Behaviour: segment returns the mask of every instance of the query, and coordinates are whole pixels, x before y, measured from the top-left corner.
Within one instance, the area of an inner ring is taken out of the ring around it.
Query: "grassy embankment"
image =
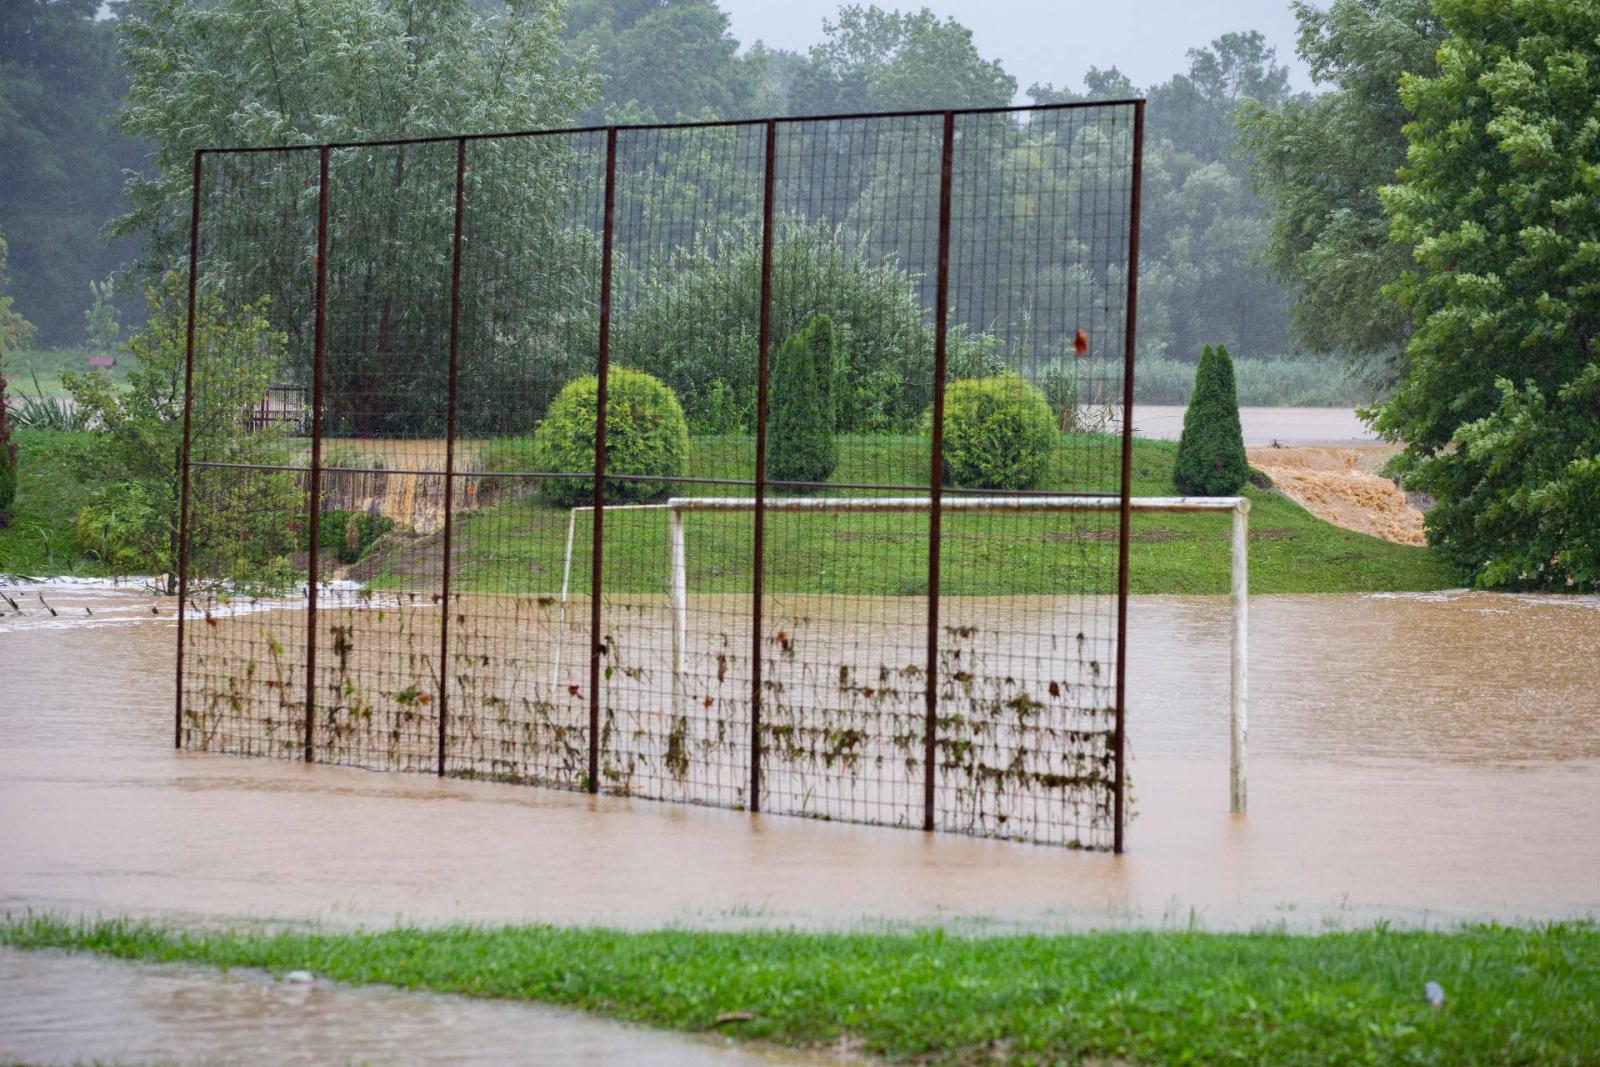
[[[942,588],[949,595],[988,595],[1090,589],[1111,592],[1115,583],[1114,518],[1040,513],[1006,516],[945,514]],[[1246,488],[1251,501],[1250,583],[1253,594],[1431,590],[1460,584],[1453,570],[1427,549],[1394,544],[1331,526],[1276,492]],[[768,515],[767,582],[772,591],[891,595],[923,592],[929,522],[925,514],[787,515]],[[560,586],[568,513],[528,497],[461,515],[456,528],[457,587],[465,590],[554,592]],[[1132,528],[1131,583],[1134,593],[1224,594],[1229,586],[1229,521],[1226,515],[1136,515]],[[750,514],[696,515],[688,520],[689,587],[698,593],[737,592],[749,589]],[[618,591],[664,590],[668,564],[665,517],[659,512],[612,512],[606,517],[607,586]],[[870,484],[915,484],[926,481],[927,444],[910,437],[846,438],[834,482]],[[1115,443],[1102,436],[1067,434],[1047,484],[1093,492],[1116,492]],[[746,438],[696,439],[688,473],[713,480],[750,478],[754,445]],[[1175,444],[1140,440],[1134,444],[1134,495],[1171,495]],[[588,521],[578,523],[573,566],[574,589],[588,587]],[[686,484],[672,490],[678,496],[750,495],[744,487]],[[406,583],[400,559],[374,560],[380,584]],[[1082,472],[1110,470],[1109,479],[1088,480]]]
[[[846,1048],[892,1060],[939,1064],[1063,1062],[1344,1064],[1349,1063],[1594,1063],[1600,1032],[1600,928],[1585,924],[1528,929],[1481,926],[1446,932],[1371,930],[1302,936],[1279,933],[1223,934],[1171,931],[965,938],[934,931],[870,934],[663,931],[638,933],[542,926],[325,933],[194,932],[129,921],[69,922],[31,915],[0,922],[0,942],[19,948],[84,950],[132,960],[311,971],[321,978],[564,1005],[670,1029],[718,1033],[795,1048]],[[1445,987],[1445,1005],[1431,1008],[1422,995],[1427,980]]]

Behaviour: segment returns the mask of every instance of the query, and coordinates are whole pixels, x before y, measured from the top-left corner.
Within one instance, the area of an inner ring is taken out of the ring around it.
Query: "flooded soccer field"
[[[964,921],[990,929],[1197,923],[1222,929],[1280,922],[1302,930],[1388,918],[1433,924],[1474,918],[1535,919],[1600,915],[1600,699],[1588,668],[1600,659],[1600,600],[1479,594],[1253,597],[1251,619],[1251,811],[1241,818],[1227,814],[1227,601],[1223,598],[1135,597],[1131,608],[1129,729],[1135,813],[1123,856],[491,783],[171,750],[174,635],[169,603],[134,588],[61,583],[7,591],[24,606],[41,592],[57,614],[32,609],[0,619],[0,678],[4,678],[0,756],[0,907],[167,916],[314,919],[340,924],[445,921],[847,926],[876,921]]]

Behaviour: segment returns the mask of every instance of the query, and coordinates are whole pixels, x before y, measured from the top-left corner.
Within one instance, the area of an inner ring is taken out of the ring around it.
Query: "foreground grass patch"
[[[1527,929],[1486,926],[1443,932],[1372,930],[1314,936],[1148,932],[962,939],[935,931],[898,934],[623,932],[549,927],[453,928],[344,934],[191,933],[147,923],[105,921],[79,924],[32,916],[0,922],[0,942],[20,948],[87,950],[133,960],[261,967],[280,973],[303,968],[334,980],[555,1003],[679,1030],[723,1032],[800,1048],[845,1046],[892,1059],[947,1064],[1010,1062],[1495,1063],[1594,1064],[1600,1039],[1600,927],[1573,924]],[[1448,1000],[1440,1009],[1424,1003],[1423,984],[1441,982]],[[728,1022],[728,1013],[749,1013],[748,1020]]]

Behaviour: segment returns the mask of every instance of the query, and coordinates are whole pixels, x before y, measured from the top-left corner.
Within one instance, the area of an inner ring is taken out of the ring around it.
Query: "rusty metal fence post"
[[[456,144],[455,196],[452,247],[452,269],[449,330],[445,468],[443,492],[443,554],[440,611],[440,647],[438,709],[438,777],[446,774],[449,678],[449,626],[451,610],[453,498],[455,464],[462,239],[466,156],[466,139],[458,137]]]
[[[198,256],[203,150],[197,150],[194,155],[190,229],[186,335],[184,402],[181,439],[178,460],[181,483],[177,562],[178,572],[177,644],[178,650],[175,672],[175,708],[174,731],[175,748],[182,750],[183,690],[183,663],[185,643],[185,609],[188,592],[191,421],[198,276]]]
[[[314,763],[320,518],[322,424],[324,356],[325,351],[330,149],[324,145],[319,151],[319,177],[312,391],[312,434],[308,500],[308,530],[309,534],[306,651],[306,700],[304,722],[304,761]]]
[[[1144,100],[1137,100],[1134,105],[1128,253],[1127,299],[1125,320],[1118,563],[1116,697],[1114,751],[1114,807],[1113,852],[1123,853],[1126,806],[1126,675],[1129,581],[1129,555],[1131,512],[1132,437],[1140,211],[1144,117]]]
[[[772,256],[777,122],[769,118],[765,127],[765,143],[758,353],[757,435],[755,460],[753,554],[752,687],[750,734],[750,785],[749,810],[754,813],[761,810],[761,761],[762,662],[766,494],[767,488],[767,438],[769,411],[769,368]]]
[[[948,328],[952,183],[955,113],[947,110],[943,117],[940,180],[936,299],[934,388],[931,419],[930,516],[930,538],[927,577],[928,589],[926,700],[924,735],[924,831],[933,831],[935,824],[935,799],[937,768],[937,725],[938,709],[940,574],[942,541],[943,433]]]
[[[599,787],[600,686],[602,653],[603,523],[605,496],[606,446],[610,333],[611,320],[616,164],[618,129],[607,127],[598,348],[591,570],[591,616],[588,772],[588,792],[597,794]]]

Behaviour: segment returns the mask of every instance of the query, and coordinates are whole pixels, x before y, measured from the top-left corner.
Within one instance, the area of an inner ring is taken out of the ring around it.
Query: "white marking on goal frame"
[[[1249,498],[1235,497],[1132,497],[1129,502],[1132,511],[1177,513],[1228,512],[1232,516],[1230,584],[1232,623],[1230,662],[1230,812],[1243,815],[1247,807],[1248,514]],[[683,658],[687,642],[688,607],[685,514],[695,511],[716,512],[755,510],[755,497],[684,497],[656,504],[606,506],[605,511],[666,510],[669,518],[670,566],[670,599],[674,620],[672,630],[673,714],[681,715],[684,701]],[[1119,496],[946,496],[941,499],[942,510],[993,513],[1020,511],[1120,512],[1122,502]],[[932,505],[929,497],[770,497],[765,500],[766,511],[859,512],[928,511]],[[554,666],[551,677],[552,701],[558,683],[577,515],[595,510],[591,504],[570,509]]]

